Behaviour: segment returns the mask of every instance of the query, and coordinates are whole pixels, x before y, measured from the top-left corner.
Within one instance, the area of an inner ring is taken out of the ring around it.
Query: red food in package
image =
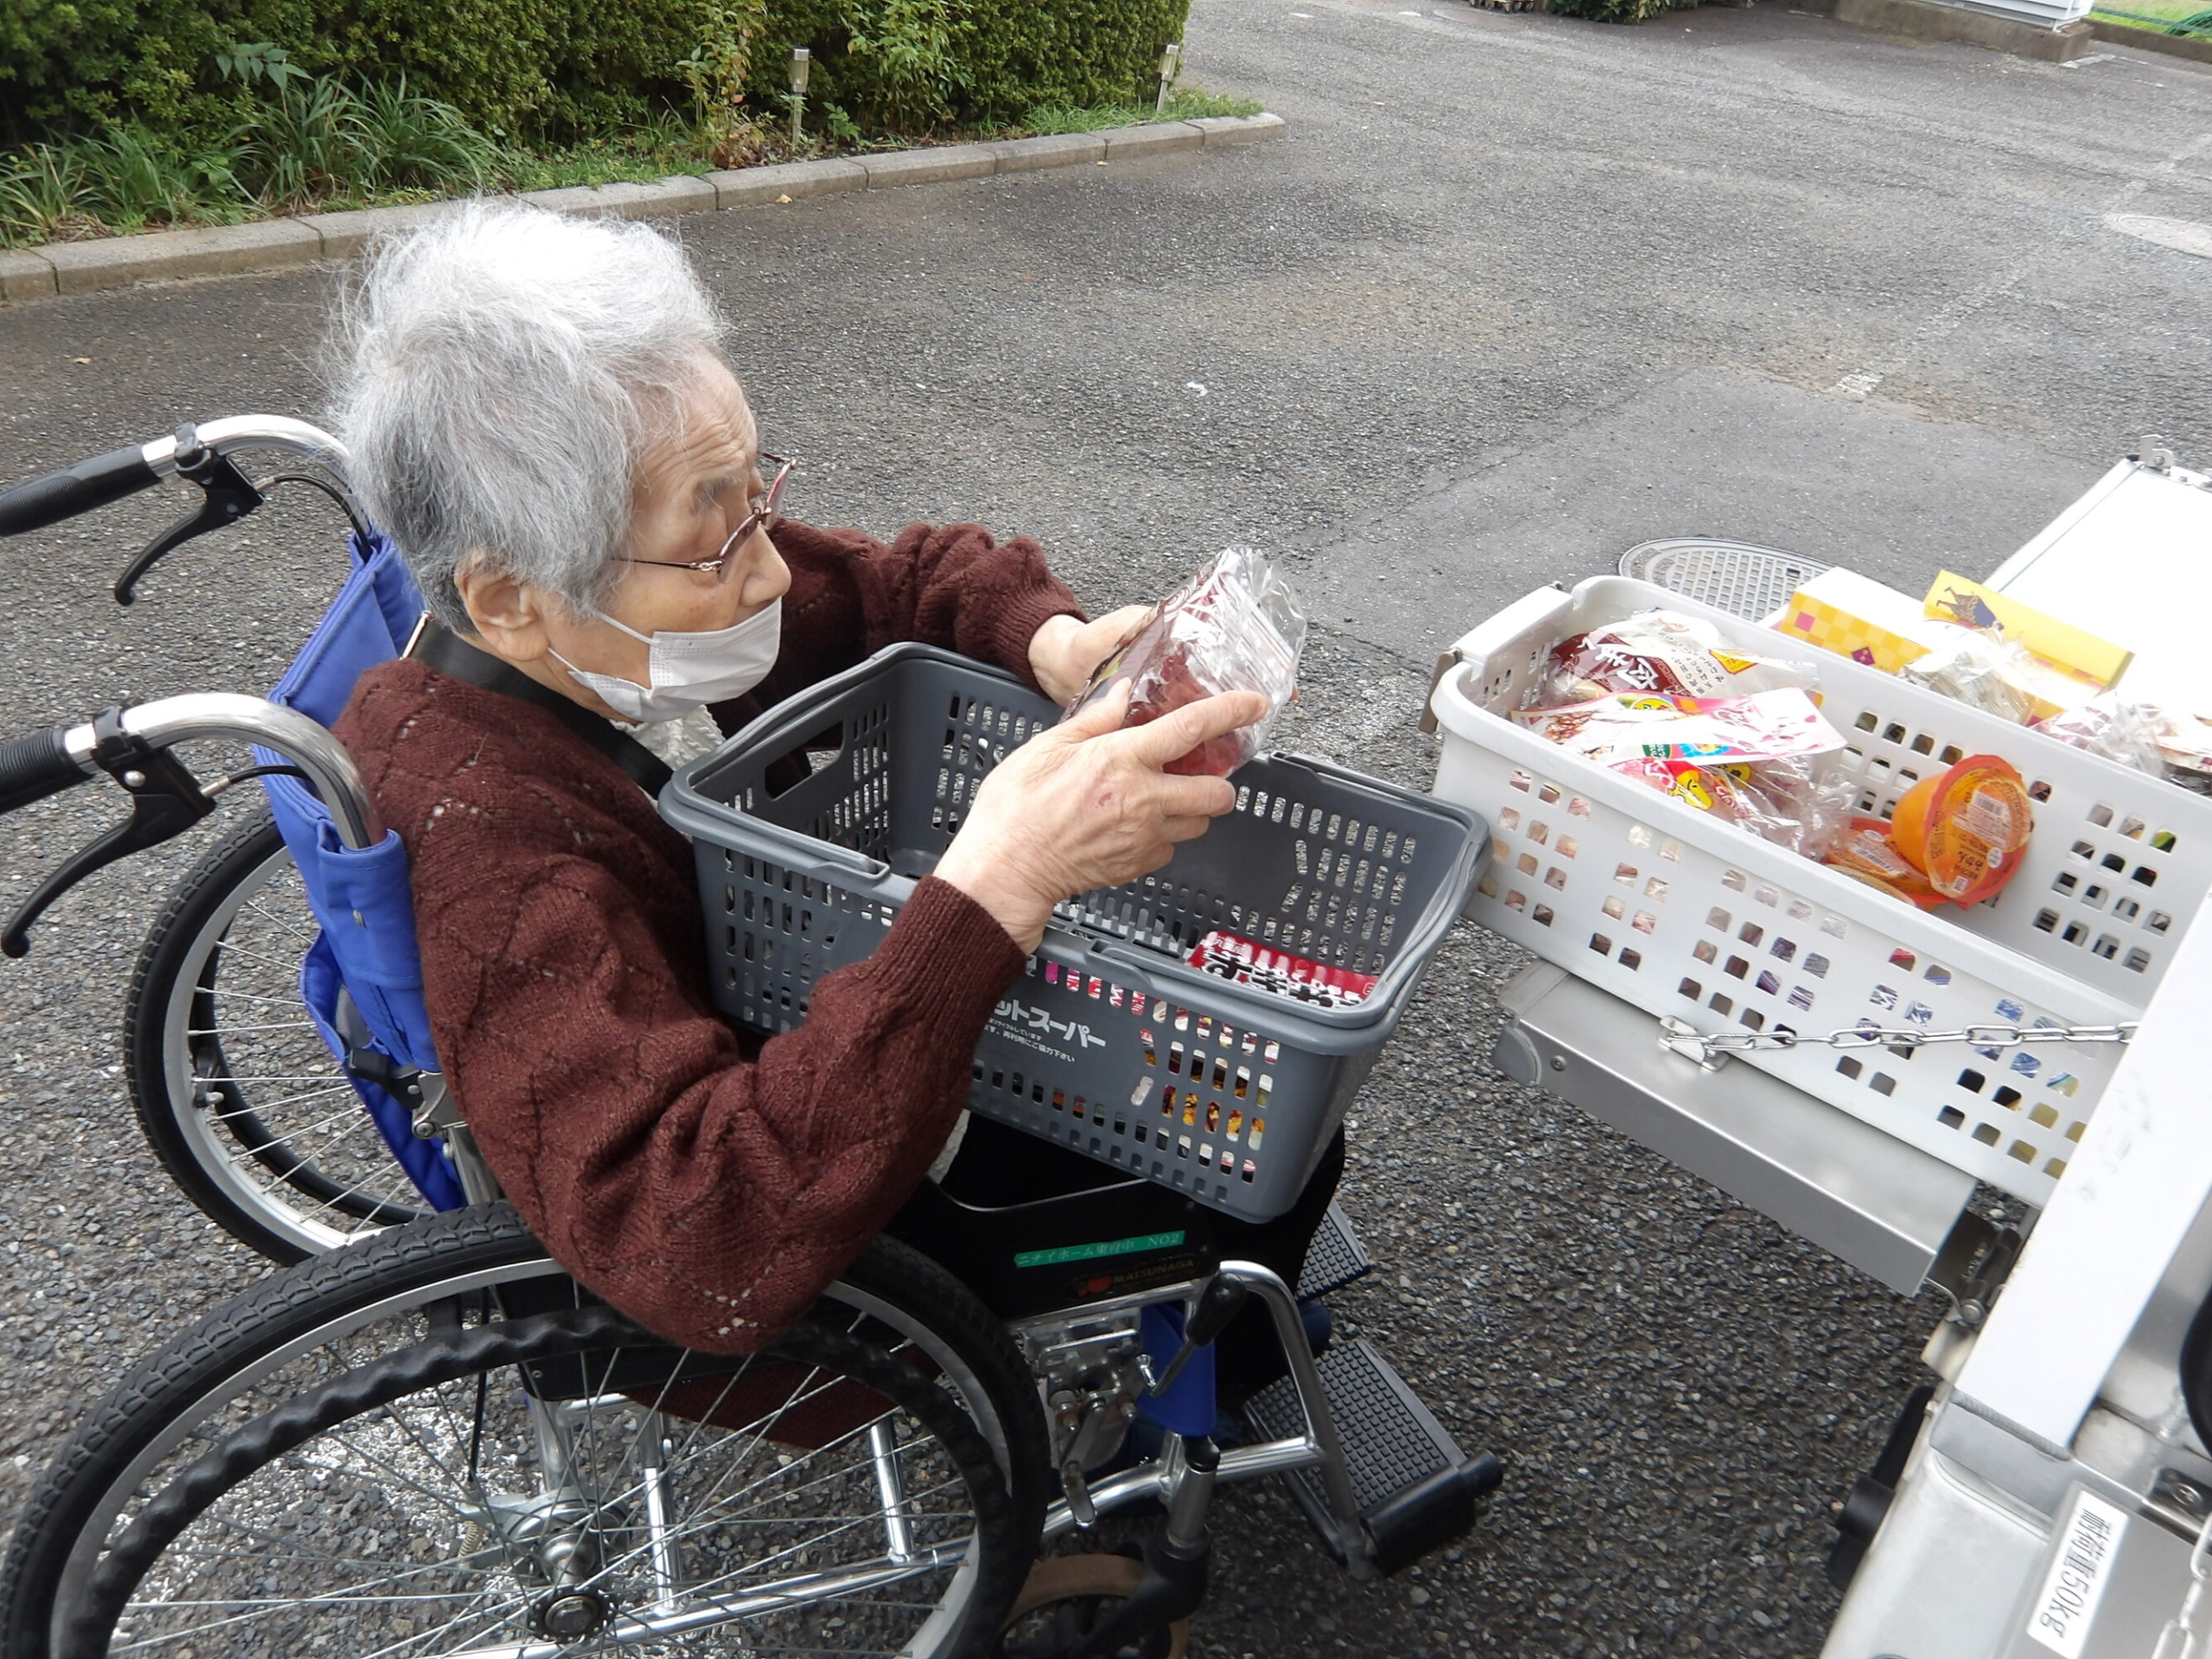
[[[1294,692],[1297,666],[1306,632],[1305,615],[1266,556],[1246,547],[1225,550],[1160,606],[1135,633],[1099,666],[1090,684],[1066,710],[1069,716],[1127,684],[1131,694],[1123,727],[1144,725],[1189,703],[1232,690],[1256,690],[1268,698],[1268,712],[1259,722],[1208,741],[1164,768],[1173,774],[1226,776],[1259,753],[1278,715]]]
[[[1161,659],[1155,672],[1142,681],[1134,695],[1123,723],[1125,728],[1145,725],[1180,707],[1215,694],[1198,683],[1188,665],[1188,648],[1178,646]],[[1225,776],[1244,762],[1243,733],[1232,732],[1211,739],[1162,768],[1173,774]]]

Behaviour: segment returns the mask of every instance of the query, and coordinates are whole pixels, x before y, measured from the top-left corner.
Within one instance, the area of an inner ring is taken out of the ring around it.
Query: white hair
[[[340,315],[335,428],[352,452],[353,485],[367,513],[397,544],[435,615],[449,626],[473,632],[454,580],[465,563],[478,558],[579,608],[597,608],[617,577],[643,450],[671,429],[703,359],[719,359],[721,323],[714,302],[673,241],[640,224],[571,218],[512,202],[477,200],[376,248],[348,289]]]

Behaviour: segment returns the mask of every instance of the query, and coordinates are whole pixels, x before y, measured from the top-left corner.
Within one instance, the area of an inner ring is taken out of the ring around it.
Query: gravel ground
[[[809,461],[794,511],[887,531],[911,517],[967,517],[1039,535],[1083,593],[1101,603],[1156,592],[1211,547],[1251,539],[1290,557],[1319,623],[1287,741],[1417,785],[1434,764],[1412,723],[1436,646],[1539,582],[1599,571],[1636,539],[1701,530],[1777,543],[1910,583],[1993,566],[2146,430],[2212,459],[2205,264],[2107,231],[2108,212],[2209,219],[2205,71],[2122,49],[2073,68],[1881,39],[1771,3],[1610,30],[1544,16],[1296,0],[1198,0],[1188,60],[1207,84],[1264,99],[1293,128],[1267,146],[700,218],[681,230],[738,318],[738,353],[773,445]],[[1205,1654],[1815,1654],[1835,1603],[1817,1573],[1830,1512],[1907,1390],[1934,1306],[1900,1300],[1564,1105],[1491,1077],[1492,989],[1518,965],[1487,935],[1460,930],[1358,1105],[1349,1193],[1382,1271],[1337,1301],[1342,1323],[1389,1351],[1462,1440],[1509,1458],[1506,1486],[1465,1545],[1383,1586],[1350,1586],[1272,1489],[1236,1491],[1220,1507],[1218,1588],[1196,1629]],[[29,963],[0,969],[0,1512],[10,1513],[74,1414],[145,1344],[261,1269],[178,1201],[135,1135],[116,1065],[120,995],[155,902],[205,835],[87,884],[53,913]],[[145,500],[10,546],[0,731],[185,689],[259,690],[276,676],[341,571],[330,511],[307,499],[179,555],[127,613],[103,596],[130,548],[176,505]],[[296,272],[0,311],[0,472],[23,476],[199,416],[318,408],[315,351],[333,279]],[[90,791],[29,810],[6,827],[0,899],[13,899],[114,808]]]

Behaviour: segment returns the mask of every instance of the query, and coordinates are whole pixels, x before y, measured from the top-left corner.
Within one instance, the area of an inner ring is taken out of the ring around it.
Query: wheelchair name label
[[[1106,1039],[1094,1034],[1086,1024],[1055,1019],[1050,1012],[1010,999],[999,1002],[988,1027],[992,1033],[1063,1060],[1072,1060],[1076,1054],[1059,1044],[1070,1045],[1077,1053],[1090,1047],[1107,1047]]]
[[[1056,1265],[1181,1246],[1186,1241],[1187,1232],[1177,1230],[1084,1245],[1020,1252],[1014,1255],[1015,1267],[1021,1268]]]

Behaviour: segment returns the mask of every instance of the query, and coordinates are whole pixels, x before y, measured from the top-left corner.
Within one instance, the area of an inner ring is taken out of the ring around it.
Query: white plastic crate
[[[1465,635],[1432,702],[1445,741],[1435,793],[1481,811],[1493,825],[1493,861],[1466,913],[1471,918],[1651,1013],[1682,1019],[1702,1033],[1787,1028],[1808,1039],[1871,1022],[1885,1028],[2101,1024],[2138,1019],[2212,880],[2212,802],[1837,656],[1815,651],[1654,586],[1610,575],[1532,594]],[[1503,717],[1522,701],[1550,646],[1564,636],[1654,607],[1706,617],[1728,639],[1765,654],[1803,662],[1819,676],[1825,714],[1851,743],[1840,762],[1862,779],[1859,812],[1884,816],[1914,783],[1970,753],[2002,754],[2020,770],[2037,804],[2035,833],[2019,874],[1983,906],[1929,914],[1560,748]],[[1955,1045],[1838,1051],[1823,1046],[1758,1052],[1749,1062],[2033,1205],[2046,1202],[2120,1056],[2118,1046],[2056,1044],[2000,1050]]]

